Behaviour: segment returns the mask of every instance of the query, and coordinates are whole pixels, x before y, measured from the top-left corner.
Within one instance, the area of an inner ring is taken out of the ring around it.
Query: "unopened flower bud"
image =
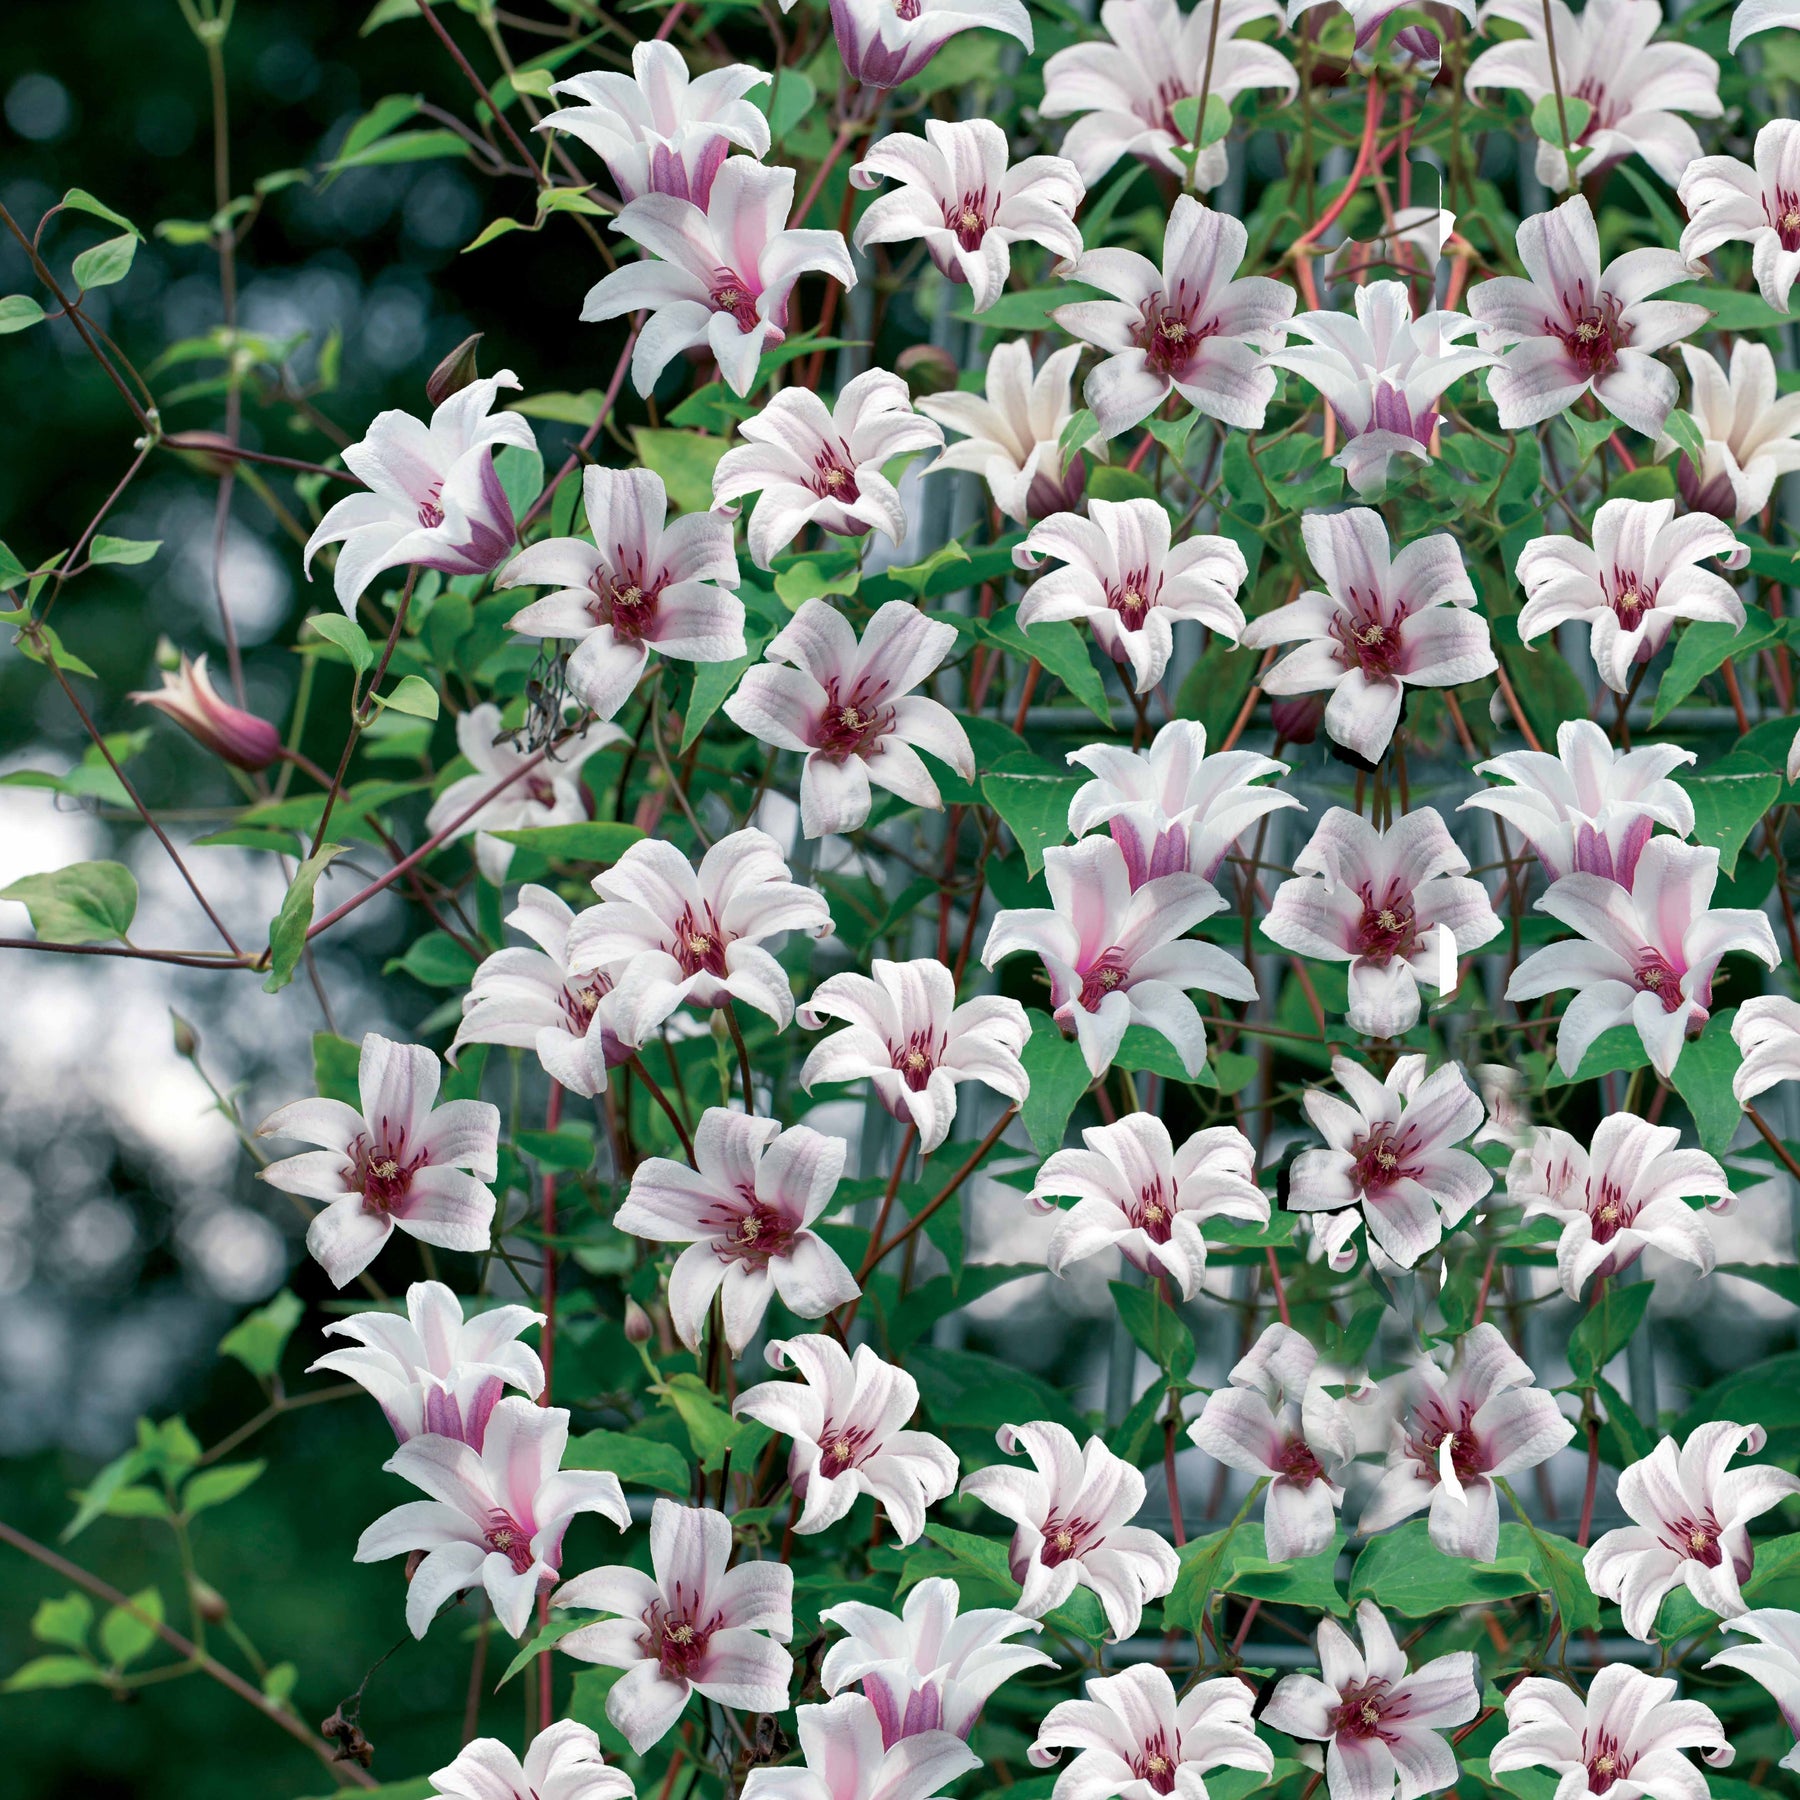
[[[1326,699],[1322,694],[1310,693],[1276,698],[1271,701],[1271,719],[1278,737],[1289,744],[1306,745],[1315,741],[1323,721]]]
[[[153,655],[155,667],[160,671],[171,673],[177,672],[183,655],[178,648],[165,634],[158,638]]]
[[[955,359],[943,348],[929,344],[913,345],[900,354],[895,367],[906,382],[911,396],[916,397],[954,390],[958,383],[959,367]]]
[[[623,1329],[628,1341],[634,1344],[644,1344],[650,1340],[655,1329],[650,1314],[635,1299],[627,1298]]]
[[[200,1046],[200,1039],[194,1027],[180,1015],[172,1011],[170,1015],[174,1045],[178,1054],[184,1058],[191,1059],[197,1054]]]
[[[134,701],[158,707],[221,759],[247,771],[257,772],[269,766],[281,752],[281,736],[272,724],[225,701],[211,685],[204,656],[191,662],[183,655],[178,672],[163,675],[163,688],[156,692],[136,692],[127,696]]]
[[[468,337],[440,361],[426,381],[425,388],[428,401],[434,409],[478,378],[477,348],[484,334],[478,332]]]
[[[195,1611],[208,1623],[215,1624],[223,1622],[229,1615],[229,1606],[222,1595],[197,1575],[192,1575],[188,1582],[190,1598]]]
[[[407,1583],[411,1583],[428,1553],[425,1549],[415,1549],[408,1554],[404,1569],[404,1576]]]

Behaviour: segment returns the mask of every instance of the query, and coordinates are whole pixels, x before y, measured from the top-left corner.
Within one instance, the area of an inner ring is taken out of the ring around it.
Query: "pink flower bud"
[[[478,332],[468,337],[440,361],[426,381],[425,389],[428,401],[434,409],[478,378],[477,349],[483,334]]]
[[[1271,700],[1271,719],[1278,737],[1284,742],[1299,745],[1311,744],[1315,739],[1323,722],[1326,697],[1323,693],[1308,693],[1283,697]]]
[[[627,1298],[623,1329],[627,1340],[635,1345],[648,1342],[653,1335],[654,1327],[650,1314],[634,1299]]]
[[[223,700],[209,681],[204,655],[191,662],[184,654],[178,672],[163,674],[163,689],[155,692],[137,692],[127,696],[134,701],[159,708],[219,757],[237,767],[254,772],[267,768],[280,753],[281,739],[274,725]]]

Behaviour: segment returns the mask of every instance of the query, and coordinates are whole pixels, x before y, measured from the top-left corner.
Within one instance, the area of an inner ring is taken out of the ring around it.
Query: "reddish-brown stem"
[[[1543,746],[1527,720],[1503,664],[1497,662],[1496,673],[1497,682],[1520,733],[1531,750],[1542,753]]]
[[[1497,1249],[1489,1249],[1479,1287],[1472,1319],[1472,1327],[1482,1323],[1496,1265]]]
[[[1007,1110],[946,1185],[913,1219],[885,1244],[872,1245],[858,1274],[860,1284],[885,1257],[908,1240],[945,1204],[955,1195],[1017,1115],[1018,1108],[1014,1106]]]
[[[695,1152],[686,1124],[664,1091],[649,1073],[639,1057],[633,1056],[628,1065],[632,1071],[644,1084],[652,1098],[667,1116],[681,1143],[690,1165],[695,1165]]]
[[[346,469],[336,469],[312,462],[250,449],[234,443],[212,440],[196,440],[182,434],[161,437],[156,446],[164,449],[194,453],[235,461],[245,461],[325,477],[338,482],[362,487],[360,479]]]
[[[1291,1326],[1291,1317],[1274,1247],[1266,1247],[1265,1255],[1276,1300],[1278,1313],[1281,1323],[1285,1326]]]
[[[1782,1163],[1785,1168],[1796,1180],[1800,1180],[1800,1165],[1783,1142],[1773,1131],[1754,1106],[1746,1105],[1744,1109],[1745,1115]]]
[[[548,480],[518,525],[520,537],[549,502],[564,478],[577,467],[583,455],[588,451],[611,412],[630,362],[637,338],[642,314],[627,337],[595,418],[555,476]]]
[[[1340,192],[1314,223],[1296,240],[1289,253],[1295,260],[1296,273],[1309,309],[1317,310],[1319,305],[1317,289],[1312,277],[1308,250],[1339,217],[1357,192],[1374,150],[1380,117],[1382,90],[1378,76],[1371,73],[1362,135],[1354,165]]]
[[[140,948],[135,946],[104,944],[66,944],[34,939],[0,938],[0,949],[21,949],[82,956],[109,956],[199,968],[228,969],[251,966],[253,959],[242,952],[233,955]]]
[[[1589,1412],[1586,1422],[1587,1446],[1587,1468],[1577,1541],[1585,1549],[1590,1541],[1599,1467],[1599,1427]]]
[[[502,109],[496,105],[488,89],[432,9],[431,0],[418,0],[419,10],[509,141],[513,149],[541,187],[548,187],[552,184],[537,162],[531,150],[520,137]]]

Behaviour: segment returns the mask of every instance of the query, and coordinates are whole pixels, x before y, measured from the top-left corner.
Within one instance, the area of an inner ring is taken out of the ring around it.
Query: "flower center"
[[[442,482],[438,481],[431,484],[417,508],[417,521],[420,526],[427,529],[436,529],[444,524],[445,514],[437,502],[441,494]]]
[[[1355,937],[1356,952],[1362,958],[1385,965],[1396,957],[1408,957],[1417,947],[1416,923],[1411,894],[1392,889],[1378,899],[1365,889],[1363,895],[1364,909]]]
[[[988,196],[985,189],[963,193],[960,202],[945,207],[945,224],[956,236],[960,247],[968,252],[979,249],[988,230]]]
[[[1170,1240],[1175,1209],[1172,1198],[1162,1177],[1158,1176],[1147,1186],[1141,1189],[1129,1214],[1133,1224],[1153,1242],[1161,1244]]]
[[[1629,1775],[1631,1763],[1610,1739],[1603,1737],[1597,1752],[1588,1763],[1588,1787],[1594,1795],[1605,1794],[1615,1783]]]
[[[1346,669],[1359,668],[1366,676],[1389,681],[1401,672],[1402,643],[1400,633],[1401,617],[1388,615],[1381,595],[1351,587],[1346,604],[1332,620],[1329,628],[1339,647],[1339,660]]]
[[[605,972],[596,972],[578,984],[565,984],[561,1002],[564,1015],[578,1034],[584,1035],[592,1020],[602,998],[612,989],[613,978]]]
[[[1174,1790],[1175,1760],[1168,1752],[1160,1733],[1136,1763],[1135,1772],[1159,1794],[1169,1794]]]
[[[1710,1568],[1718,1567],[1724,1560],[1719,1538],[1721,1528],[1710,1514],[1698,1519],[1681,1519],[1663,1527],[1663,1540],[1667,1547],[1686,1559],[1697,1561]]]
[[[854,461],[847,446],[840,443],[835,446],[823,446],[815,453],[813,461],[814,473],[810,484],[816,495],[848,505],[860,499],[860,488],[856,478]],[[865,529],[859,526],[852,530]]]
[[[1185,375],[1199,355],[1201,344],[1216,328],[1198,317],[1198,300],[1188,297],[1184,280],[1178,283],[1173,294],[1157,294],[1144,302],[1140,319],[1131,332],[1135,343],[1143,350],[1151,370],[1172,381]]]
[[[901,1075],[909,1089],[916,1092],[924,1090],[936,1065],[939,1046],[935,1032],[922,1031],[912,1035],[905,1044],[892,1051],[892,1065]]]
[[[1078,1003],[1083,1009],[1092,1012],[1097,1011],[1105,999],[1127,983],[1129,969],[1122,957],[1116,949],[1109,949],[1084,973]]]
[[[725,1228],[715,1240],[713,1247],[722,1260],[740,1262],[755,1268],[765,1267],[772,1258],[786,1254],[791,1248],[795,1230],[775,1208],[751,1195],[740,1195],[743,1211],[713,1216],[711,1223],[724,1224]]]
[[[750,284],[730,269],[720,269],[715,272],[710,298],[715,311],[732,315],[741,331],[749,332],[758,325],[757,296]]]
[[[1324,1471],[1317,1458],[1303,1439],[1296,1437],[1289,1440],[1280,1451],[1276,1464],[1280,1478],[1301,1489],[1306,1489],[1316,1480],[1323,1479]]]
[[[827,684],[827,705],[814,734],[815,747],[826,756],[839,760],[863,753],[880,737],[892,729],[894,722],[892,710],[881,705],[877,697],[867,692],[861,684],[846,698],[840,698],[835,680]]]
[[[648,1650],[666,1679],[690,1681],[699,1670],[705,1656],[713,1625],[700,1623],[693,1615],[693,1603],[685,1600],[681,1585],[676,1584],[674,1608],[668,1607],[661,1601],[654,1602],[644,1617],[649,1636]]]
[[[1373,1126],[1366,1136],[1353,1141],[1351,1151],[1353,1158],[1352,1182],[1360,1192],[1381,1191],[1409,1172],[1405,1166],[1405,1144],[1393,1124],[1384,1121]]]
[[[822,1448],[820,1462],[821,1471],[829,1478],[836,1478],[855,1466],[863,1449],[869,1440],[869,1433],[849,1427],[834,1427],[828,1422],[820,1439]]]
[[[1783,251],[1800,250],[1800,194],[1784,188],[1777,188],[1772,197],[1765,195],[1763,202],[1765,217],[1777,233]]]
[[[922,0],[896,0],[895,13],[900,20],[910,22],[918,18],[922,11]]]
[[[616,637],[623,642],[638,642],[655,621],[661,585],[651,580],[641,567],[626,571],[621,560],[621,573],[615,574],[604,568],[596,569],[588,582],[594,598],[587,609],[597,623],[610,624]]]
[[[1618,350],[1629,345],[1633,331],[1622,319],[1620,303],[1609,293],[1602,291],[1594,303],[1587,302],[1584,286],[1578,286],[1574,301],[1567,306],[1568,323],[1551,329],[1590,379],[1609,373],[1618,365]]]
[[[685,977],[703,973],[722,978],[727,974],[725,951],[729,938],[720,928],[708,908],[704,919],[697,919],[691,910],[685,910],[675,927],[668,950],[676,959]]]
[[[1641,624],[1645,614],[1654,609],[1656,602],[1656,586],[1632,573],[1615,568],[1612,579],[1610,603],[1618,618],[1622,631],[1635,631]]]
[[[1593,1241],[1603,1244],[1610,1242],[1620,1230],[1630,1226],[1639,1209],[1609,1183],[1602,1182],[1596,1195],[1590,1198],[1591,1233]]]
[[[497,1511],[489,1515],[483,1538],[490,1550],[506,1556],[516,1573],[523,1573],[531,1568],[535,1559],[531,1546],[531,1533],[505,1512]]]
[[[365,1212],[380,1216],[390,1216],[401,1211],[409,1191],[413,1174],[427,1160],[422,1152],[408,1161],[403,1139],[397,1149],[385,1143],[375,1144],[365,1135],[359,1135],[350,1145],[350,1162],[346,1174],[348,1184],[361,1190]]]
[[[1161,577],[1146,567],[1127,572],[1118,585],[1107,585],[1106,592],[1109,607],[1119,615],[1120,624],[1124,629],[1134,631],[1142,628],[1148,613],[1155,605],[1160,593]]]
[[[1380,1726],[1387,1702],[1387,1683],[1378,1680],[1354,1685],[1343,1692],[1332,1721],[1333,1736],[1364,1740],[1380,1736]]]
[[[1066,1561],[1080,1556],[1089,1545],[1094,1528],[1082,1519],[1057,1520],[1054,1516],[1043,1527],[1044,1542],[1040,1557],[1046,1567],[1055,1567]]]
[[[1647,950],[1642,956],[1633,978],[1637,990],[1657,995],[1666,1013],[1679,1012],[1686,1003],[1680,974],[1659,951]]]

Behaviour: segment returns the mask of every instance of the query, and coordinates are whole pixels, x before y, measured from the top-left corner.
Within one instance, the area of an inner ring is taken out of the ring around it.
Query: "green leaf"
[[[1660,725],[1674,707],[1689,697],[1703,679],[1728,662],[1758,649],[1779,635],[1775,622],[1760,607],[1746,607],[1746,622],[1742,630],[1727,622],[1690,622],[1681,636],[1658,688],[1652,714],[1652,726]]]
[[[758,87],[747,97],[764,112],[769,119],[771,147],[780,145],[789,132],[813,110],[817,92],[813,82],[804,74],[793,68],[777,67],[772,83]]]
[[[1750,833],[1779,798],[1785,785],[1781,774],[1759,770],[1724,772],[1722,764],[1715,764],[1703,775],[1677,771],[1675,777],[1691,797],[1695,814],[1694,841],[1720,850],[1720,873],[1729,879],[1735,872],[1737,859]]]
[[[460,135],[448,129],[430,129],[389,135],[349,156],[340,156],[327,165],[327,173],[334,174],[353,168],[391,165],[468,156],[469,147]]]
[[[375,648],[359,624],[340,613],[321,613],[308,618],[305,622],[320,637],[328,641],[345,653],[358,675],[366,673],[375,661]]]
[[[728,446],[725,439],[695,432],[635,427],[632,434],[639,462],[662,478],[672,503],[683,512],[705,512],[711,509],[713,472]]]
[[[161,547],[162,540],[130,540],[101,534],[94,537],[88,551],[89,560],[96,564],[137,565],[151,560]]]
[[[536,851],[555,860],[611,864],[646,834],[638,827],[624,822],[591,820],[567,824],[496,831],[490,834],[504,842]]]
[[[402,970],[424,985],[436,988],[460,989],[468,986],[477,966],[475,957],[460,943],[444,931],[434,930],[414,941],[402,957],[388,960],[383,969],[384,976]]]
[[[563,1462],[563,1468],[611,1471],[625,1484],[656,1488],[684,1497],[691,1491],[692,1473],[689,1463],[674,1446],[651,1438],[598,1429],[571,1437]]]
[[[1047,1156],[1061,1147],[1070,1116],[1092,1081],[1082,1051],[1074,1041],[1065,1037],[1052,1019],[1038,1009],[1027,1012],[1032,1031],[1020,1057],[1031,1086],[1021,1110],[1021,1119],[1039,1156]]]
[[[516,1148],[544,1168],[570,1172],[586,1171],[594,1162],[594,1147],[591,1129],[578,1129],[576,1122],[555,1131],[522,1129],[516,1132],[513,1141]]]
[[[313,917],[316,885],[331,861],[344,852],[344,844],[327,843],[301,863],[270,927],[270,972],[263,985],[264,992],[277,993],[289,984],[302,956]]]
[[[30,572],[6,544],[0,542],[0,591],[8,590],[28,578]]]
[[[123,1668],[148,1651],[158,1641],[155,1626],[164,1620],[164,1609],[160,1592],[154,1587],[148,1587],[131,1596],[131,1608],[113,1607],[102,1619],[99,1630],[100,1648],[113,1668]]]
[[[66,208],[79,211],[108,223],[114,224],[135,235],[142,236],[129,219],[102,202],[86,190],[76,187],[66,191],[60,204]]]
[[[1635,1412],[1613,1385],[1597,1374],[1592,1383],[1607,1415],[1600,1436],[1602,1454],[1612,1467],[1621,1469],[1648,1456],[1656,1446],[1656,1435],[1639,1420]]]
[[[1685,1043],[1670,1080],[1692,1113],[1703,1150],[1715,1157],[1722,1156],[1730,1147],[1744,1113],[1733,1092],[1732,1083],[1743,1057],[1731,1033],[1737,1010],[1733,1007],[1713,1012],[1700,1036]]]
[[[1702,468],[1705,462],[1704,435],[1698,422],[1690,412],[1677,408],[1668,415],[1664,429],[1695,470]]]
[[[939,1274],[913,1288],[889,1316],[887,1335],[889,1353],[896,1356],[927,1333],[938,1321],[1001,1286],[1042,1273],[1041,1264],[976,1264],[960,1270],[960,1280],[953,1274]],[[926,1229],[950,1211],[948,1207],[932,1217]]]
[[[1563,655],[1547,640],[1541,640],[1536,648],[1499,643],[1495,646],[1526,716],[1541,743],[1554,744],[1560,724],[1570,719],[1587,717],[1589,705],[1586,691]]]
[[[1042,870],[1044,849],[1064,842],[1068,836],[1068,812],[1072,800],[1082,783],[1082,777],[1045,776],[995,773],[981,780],[981,794],[1007,824],[1023,853],[1029,872],[1034,876]]]
[[[1576,439],[1579,465],[1585,465],[1618,429],[1618,423],[1610,415],[1597,419],[1587,419],[1567,409],[1561,416]]]
[[[1230,1592],[1346,1617],[1350,1608],[1336,1584],[1334,1570],[1344,1540],[1339,1532],[1330,1546],[1313,1557],[1285,1564],[1269,1561],[1261,1525],[1245,1524],[1223,1529],[1193,1540],[1178,1552],[1181,1570],[1163,1607],[1166,1622],[1196,1631],[1215,1594]]]
[[[1134,1341],[1172,1380],[1182,1381],[1192,1368],[1197,1349],[1190,1331],[1166,1300],[1158,1286],[1139,1286],[1119,1280],[1109,1284],[1120,1316]]]
[[[1625,1024],[1607,1029],[1592,1041],[1573,1075],[1566,1076],[1553,1064],[1545,1086],[1555,1088],[1597,1079],[1606,1074],[1630,1072],[1648,1066],[1649,1058],[1635,1025]]]
[[[1539,1591],[1537,1580],[1524,1556],[1507,1557],[1487,1565],[1447,1555],[1430,1543],[1427,1520],[1413,1520],[1375,1539],[1360,1553],[1352,1570],[1349,1595],[1351,1605],[1370,1597],[1386,1611],[1421,1620],[1465,1605],[1478,1605]]]
[[[769,638],[766,634],[746,633],[746,656],[729,662],[700,664],[696,666],[679,746],[683,754],[689,749],[746,672],[762,659]]]
[[[1696,281],[1675,285],[1658,296],[1659,300],[1703,305],[1712,313],[1712,328],[1725,332],[1739,332],[1770,329],[1788,324],[1790,316],[1773,308],[1756,292],[1727,289],[1710,282]]]
[[[1017,624],[1016,607],[1007,607],[982,626],[983,635],[1013,655],[1038,661],[1044,670],[1061,681],[1068,691],[1102,722],[1110,726],[1111,716],[1104,683],[1089,654],[1089,639],[1070,621],[1051,621],[1027,629]]]
[[[1563,127],[1566,122],[1568,134],[1567,143],[1580,151],[1579,139],[1593,115],[1594,108],[1590,102],[1572,95],[1564,95],[1560,100],[1554,92],[1541,97],[1534,106],[1531,115],[1532,127],[1537,136],[1558,149],[1564,147]]]
[[[1654,1291],[1653,1284],[1641,1281],[1623,1287],[1610,1279],[1572,1334],[1568,1347],[1569,1364],[1577,1382],[1587,1386],[1623,1349],[1642,1320]]]
[[[417,674],[405,675],[392,692],[385,696],[375,695],[377,705],[412,717],[430,720],[438,719],[440,705],[438,692],[432,684]]]
[[[911,1349],[906,1364],[919,1383],[923,1403],[940,1428],[975,1431],[991,1445],[1000,1426],[1023,1420],[1051,1419],[1086,1437],[1088,1429],[1060,1389],[1020,1368],[990,1356],[918,1343]]]
[[[802,558],[774,573],[774,587],[778,596],[790,611],[797,611],[808,599],[854,595],[861,582],[861,567],[853,557],[830,555],[820,558]]]
[[[664,1403],[674,1411],[686,1429],[695,1454],[705,1472],[715,1473],[721,1465],[723,1456],[746,1427],[720,1405],[718,1400],[697,1374],[683,1372],[671,1376],[657,1389]]]
[[[506,1685],[538,1656],[552,1649],[560,1640],[571,1632],[593,1621],[581,1616],[552,1617],[546,1625],[523,1642],[510,1660],[495,1686],[496,1690]]]
[[[1022,1590],[1011,1574],[1007,1543],[940,1525],[927,1523],[925,1536],[981,1581],[996,1585],[1015,1599]],[[1103,1639],[1107,1630],[1104,1612],[1096,1596],[1086,1588],[1077,1588],[1069,1601],[1047,1614],[1044,1622],[1053,1629],[1064,1630],[1095,1644]]]
[[[1133,1466],[1140,1466],[1150,1449],[1166,1400],[1166,1389],[1162,1383],[1153,1381],[1131,1407],[1123,1420],[1106,1433],[1107,1448]]]
[[[1800,1568],[1800,1533],[1762,1540],[1753,1544],[1753,1571],[1740,1583],[1744,1600],[1753,1603],[1779,1582],[1791,1579]],[[1679,1587],[1665,1598],[1658,1616],[1656,1630],[1659,1637],[1669,1639],[1687,1636],[1717,1616],[1693,1599],[1685,1587]]]
[[[359,1072],[361,1051],[359,1045],[328,1032],[318,1032],[313,1035],[312,1045],[315,1088],[320,1095],[360,1108]]]
[[[891,566],[884,571],[887,577],[903,586],[916,599],[922,600],[932,587],[933,578],[945,568],[957,564],[969,564],[970,558],[967,549],[955,539],[949,539],[920,563],[902,566]]]
[[[59,1599],[46,1598],[39,1603],[31,1623],[32,1636],[39,1641],[77,1650],[85,1647],[94,1616],[93,1605],[84,1593],[73,1590]]]
[[[1714,1420],[1754,1420],[1769,1431],[1800,1427],[1800,1352],[1788,1352],[1735,1371],[1694,1398],[1672,1434],[1684,1441],[1698,1425]]]
[[[1206,729],[1209,744],[1218,744],[1234,722],[1254,681],[1257,665],[1255,653],[1241,650],[1217,634],[1182,681],[1175,698],[1175,716],[1199,721]]]
[[[61,1689],[100,1682],[104,1679],[98,1667],[81,1656],[54,1655],[36,1658],[19,1668],[0,1685],[0,1692],[10,1693]]]
[[[246,1315],[219,1341],[219,1352],[234,1359],[259,1379],[269,1380],[276,1374],[287,1343],[304,1314],[303,1303],[290,1290],[284,1289],[264,1305]]]
[[[25,295],[9,295],[0,298],[0,336],[24,330],[42,321],[46,315],[37,301]]]
[[[181,1492],[181,1507],[190,1516],[226,1503],[246,1490],[265,1470],[266,1462],[258,1460],[239,1464],[223,1464],[200,1470],[187,1481]]]
[[[1574,1542],[1542,1530],[1529,1530],[1521,1523],[1511,1523],[1501,1526],[1498,1563],[1509,1566],[1513,1559],[1523,1559],[1534,1575],[1538,1592],[1550,1594],[1565,1631],[1578,1632],[1594,1628],[1599,1623],[1600,1605],[1589,1587],[1583,1569],[1584,1550]]]
[[[104,241],[80,253],[73,259],[72,272],[76,285],[84,291],[115,284],[129,274],[140,238],[134,233],[127,233]]]
[[[141,1445],[124,1453],[102,1469],[79,1496],[77,1509],[70,1522],[59,1535],[59,1542],[68,1543],[97,1519],[105,1515],[112,1497],[152,1467],[152,1460]]]
[[[40,940],[51,943],[80,944],[126,938],[136,910],[139,892],[133,875],[121,864],[109,861],[78,863],[56,871],[25,877],[0,890],[0,898],[24,903]]]

